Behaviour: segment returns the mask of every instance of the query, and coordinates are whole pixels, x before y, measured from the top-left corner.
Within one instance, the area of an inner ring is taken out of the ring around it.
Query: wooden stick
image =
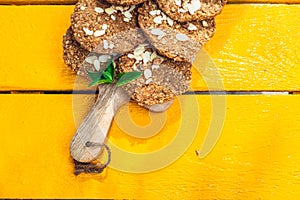
[[[96,159],[99,155],[103,147],[99,145],[87,145],[93,143],[97,143],[102,144],[104,143],[113,119],[115,114],[122,105],[129,101],[130,98],[127,94],[122,88],[118,88],[114,85],[99,85],[99,94],[95,104],[84,120],[80,126],[77,130],[71,142],[70,149],[71,154],[74,159],[80,162],[90,162]]]
[[[92,143],[100,144],[104,143],[113,119],[116,113],[121,106],[130,100],[130,98],[126,91],[122,88],[118,88],[114,85],[99,85],[99,94],[95,104],[82,123],[76,132],[72,139],[70,146],[70,151],[73,158],[78,161],[85,163],[90,162],[96,159],[100,154],[102,150],[103,146],[99,145],[88,145]],[[173,101],[174,100],[159,104],[144,107],[148,109],[153,112],[163,112],[169,108]]]

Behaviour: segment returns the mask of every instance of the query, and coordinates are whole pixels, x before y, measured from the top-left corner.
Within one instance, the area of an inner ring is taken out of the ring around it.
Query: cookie
[[[136,46],[146,40],[141,32],[137,27],[137,18],[136,7],[135,5],[124,7],[111,5],[105,2],[93,0],[94,1],[82,2],[78,2],[75,7],[75,10],[71,17],[72,29],[74,33],[74,37],[79,44],[86,50],[104,54],[118,53],[121,54],[132,49]]]
[[[73,33],[71,28],[69,28],[66,33],[63,37],[63,57],[65,64],[69,66],[74,71],[79,75],[87,79],[90,79],[88,75],[88,71],[92,72],[99,71],[105,67],[107,63],[112,57],[114,55],[98,54],[94,52],[90,52],[82,48],[78,42],[73,38]]]
[[[177,62],[173,60],[158,55],[156,51],[148,44],[141,44],[136,48],[132,51],[120,57],[117,61],[117,69],[118,73],[134,71],[142,71],[142,75],[137,79],[123,86],[124,89],[128,92],[132,99],[136,101],[140,106],[159,104],[172,100],[176,95],[180,95],[188,89],[191,78],[191,64],[188,62]]]
[[[161,10],[162,10],[171,18],[180,22],[184,22],[198,20],[203,20],[212,18],[221,13],[222,10],[227,0],[213,0],[215,1],[207,0],[157,0],[157,2]]]
[[[107,2],[108,2],[115,5],[136,5],[144,2],[147,0],[107,0]]]
[[[192,62],[195,57],[202,46],[214,35],[215,29],[215,20],[211,19],[203,21],[196,21],[186,22],[180,23],[170,18],[160,10],[157,4],[153,1],[149,1],[144,3],[142,7],[138,9],[139,14],[138,17],[138,22],[141,28],[150,42],[157,50],[161,54],[169,58],[173,59],[177,61],[188,61]]]
[[[73,33],[71,28],[69,28],[66,32],[63,37],[63,58],[66,65],[70,67],[73,71],[78,71],[79,68],[82,63],[88,55],[90,52],[82,48],[78,42],[73,38]]]

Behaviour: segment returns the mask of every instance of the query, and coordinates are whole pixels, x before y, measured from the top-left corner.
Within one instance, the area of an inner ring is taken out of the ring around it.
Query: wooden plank
[[[50,5],[54,4],[65,5],[75,4],[77,1],[78,0],[1,0],[0,3],[0,4],[5,5],[30,5],[34,4],[39,5]],[[228,0],[228,4],[233,3],[272,3],[291,4],[298,4],[300,1],[298,0]]]
[[[212,40],[207,44],[206,49],[215,62],[218,70],[222,76],[225,88],[229,88],[235,90],[258,90],[262,89],[271,90],[299,90],[299,67],[300,65],[298,53],[300,49],[299,41],[300,31],[300,22],[293,19],[299,11],[300,7],[296,6],[276,5],[269,6],[267,5],[248,5],[238,6],[233,6],[234,10],[228,9],[224,9],[223,15],[217,19],[217,32]]]
[[[228,0],[229,4],[232,3],[267,3],[282,4],[299,4],[300,2],[299,0]]]
[[[0,4],[5,5],[71,5],[76,3],[78,1],[76,0],[1,0],[0,3]]]
[[[211,101],[214,96],[203,95],[199,96],[187,95],[180,98],[184,102],[188,102],[194,99],[198,102],[200,113],[200,121],[197,135],[191,145],[180,159],[171,165],[156,172],[141,174],[126,173],[109,168],[101,175],[82,175],[75,177],[72,173],[73,168],[69,154],[69,143],[75,128],[72,107],[72,95],[17,95],[0,95],[0,114],[1,129],[0,152],[0,198],[132,198],[155,199],[160,198],[181,199],[297,199],[300,194],[300,173],[299,169],[300,155],[299,144],[300,140],[299,127],[300,118],[298,105],[300,100],[300,95],[276,96],[226,96],[226,116],[221,137],[214,149],[205,159],[199,159],[194,152],[199,148],[207,131],[212,118],[212,106]],[[115,121],[112,127],[109,140],[120,147],[133,152],[148,152],[161,148],[173,139],[180,126],[180,120],[181,112],[178,100],[167,112],[166,118],[167,122],[161,132],[149,139],[134,138],[120,130]],[[129,109],[133,121],[142,126],[150,122],[147,112],[132,104]],[[113,155],[112,159],[116,159],[120,163],[136,162],[134,164],[146,167],[154,163],[138,163],[129,158],[121,158]],[[86,110],[89,97],[82,96],[81,110]],[[117,115],[122,116],[124,109]],[[173,156],[173,152],[169,152],[168,156]]]
[[[227,5],[222,14],[217,19],[217,31],[214,38],[204,47],[215,63],[217,70],[213,70],[209,67],[204,67],[199,59],[194,64],[200,68],[200,74],[194,73],[192,88],[196,90],[207,90],[207,84],[212,89],[219,89],[219,85],[222,80],[226,90],[299,90],[300,82],[299,51],[300,21],[296,20],[300,9],[300,5],[248,5]],[[75,77],[62,61],[62,49],[61,44],[62,36],[70,24],[70,16],[73,10],[73,6],[0,6],[1,17],[0,22],[2,29],[0,40],[3,50],[0,59],[1,72],[0,77],[0,90],[72,90]],[[221,77],[214,75],[216,71],[220,73]]]

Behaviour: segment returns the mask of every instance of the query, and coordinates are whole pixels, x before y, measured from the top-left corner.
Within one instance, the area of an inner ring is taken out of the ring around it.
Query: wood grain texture
[[[282,88],[284,90],[299,90],[300,57],[298,56],[300,48],[299,38],[300,34],[300,21],[295,21],[294,19],[300,10],[300,7],[288,5],[274,5],[270,6],[266,5],[244,5],[242,6],[234,6],[234,10],[228,9],[224,9],[223,15],[218,18],[217,23],[217,32],[212,40],[207,44],[206,49],[215,62],[217,68],[220,73],[224,83],[225,88],[250,90],[263,88],[269,90]],[[205,72],[210,70],[206,67]]]
[[[199,69],[199,74],[194,67],[192,87],[195,90],[207,90],[209,84],[210,89],[218,88],[221,80],[226,90],[300,90],[300,62],[299,58],[300,50],[299,42],[300,32],[300,21],[297,20],[300,9],[300,5],[262,5],[258,4],[252,5],[243,4],[241,5],[227,5],[222,13],[217,19],[217,31],[213,39],[204,47],[215,63],[215,69],[201,65],[199,59],[194,63]],[[0,76],[0,90],[73,90],[75,75],[63,64],[61,43],[62,36],[70,24],[70,16],[73,10],[73,6],[0,6],[0,23],[2,30],[0,40],[3,50],[0,56],[1,71]],[[216,77],[211,71],[219,72],[222,76]]]
[[[136,174],[126,173],[109,168],[102,175],[86,175],[82,174],[77,177],[73,176],[73,168],[69,153],[69,143],[75,130],[72,106],[72,95],[0,95],[0,113],[1,129],[0,152],[0,196],[14,198],[89,198],[178,199],[298,199],[300,195],[300,174],[299,165],[300,155],[299,144],[300,140],[299,129],[300,118],[298,105],[300,100],[300,95],[276,96],[226,96],[226,118],[221,137],[214,149],[205,159],[199,159],[194,152],[199,148],[208,129],[212,117],[211,96],[197,96],[189,95],[180,97],[184,102],[196,97],[200,111],[200,121],[197,135],[191,145],[179,160],[164,169],[155,172],[143,174]],[[132,152],[149,152],[167,145],[176,134],[180,125],[180,108],[178,98],[167,112],[165,127],[155,136],[147,139],[135,138],[122,131],[115,120],[110,131],[109,140],[122,148]],[[151,122],[147,111],[131,103],[129,110],[132,120],[139,125],[144,126]],[[90,97],[83,95],[80,107],[85,111],[81,113],[83,118]],[[120,162],[135,162],[127,158],[119,158],[112,155],[112,159],[116,159]],[[127,109],[125,106],[117,115],[121,117]],[[147,167],[150,163],[134,163]]]

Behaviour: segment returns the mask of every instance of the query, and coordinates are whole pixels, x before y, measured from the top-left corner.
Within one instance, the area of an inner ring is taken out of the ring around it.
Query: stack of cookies
[[[191,77],[191,64],[200,49],[213,35],[215,31],[215,21],[214,17],[220,13],[224,5],[226,0],[105,0],[79,0],[75,7],[74,12],[71,17],[71,26],[67,31],[63,38],[64,58],[65,63],[80,75],[87,77],[87,71],[98,71],[105,66],[108,60],[115,59],[117,66],[117,72],[142,71],[144,75],[132,82],[124,86],[126,90],[137,103],[141,105],[150,105],[162,103],[171,100],[175,95],[179,95],[187,90]]]

